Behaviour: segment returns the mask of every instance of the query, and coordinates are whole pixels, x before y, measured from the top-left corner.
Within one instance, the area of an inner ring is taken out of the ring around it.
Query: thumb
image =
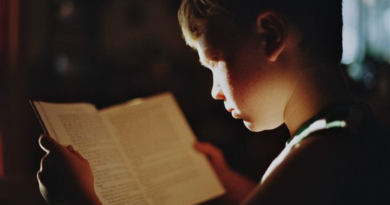
[[[47,153],[50,153],[48,152],[58,150],[63,148],[64,147],[55,140],[48,135],[46,134],[42,134],[39,139],[39,144],[42,149]]]

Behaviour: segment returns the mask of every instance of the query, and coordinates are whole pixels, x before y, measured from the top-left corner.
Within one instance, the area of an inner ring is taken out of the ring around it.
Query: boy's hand
[[[195,145],[196,150],[206,155],[213,167],[215,171],[220,178],[224,176],[230,174],[228,173],[232,171],[228,166],[226,162],[223,154],[222,151],[210,143],[206,142],[196,142]]]
[[[214,146],[210,143],[204,142],[196,142],[195,147],[198,151],[205,154],[208,158],[213,167],[226,190],[226,193],[222,199],[223,204],[238,204],[243,201],[256,186],[256,184],[245,177],[230,169],[226,162],[223,154],[221,150]]]
[[[74,150],[71,145],[66,147],[62,146],[56,141],[47,135],[42,135],[39,139],[39,143],[41,147],[47,154],[41,159],[41,167],[37,174],[37,176],[41,193],[45,199],[50,204],[70,204],[74,205],[83,204],[101,204],[101,203],[96,195],[94,188],[94,181],[91,169],[88,161],[82,157],[80,153]]]

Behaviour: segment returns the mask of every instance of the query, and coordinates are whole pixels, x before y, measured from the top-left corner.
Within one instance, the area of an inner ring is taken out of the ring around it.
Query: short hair
[[[293,21],[303,33],[303,39],[299,46],[312,58],[322,61],[340,62],[342,54],[342,0],[247,0],[241,1],[235,0],[183,0],[178,12],[178,16],[184,38],[187,44],[195,49],[195,44],[197,39],[202,33],[209,18],[214,15],[227,15],[233,18],[239,25],[244,26],[255,25],[257,16],[261,11],[275,11]]]

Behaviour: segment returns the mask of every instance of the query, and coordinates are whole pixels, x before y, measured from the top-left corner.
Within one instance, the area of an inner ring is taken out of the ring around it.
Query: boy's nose
[[[214,83],[213,85],[211,94],[214,99],[217,100],[224,100],[225,98],[225,97],[219,84],[218,83]]]

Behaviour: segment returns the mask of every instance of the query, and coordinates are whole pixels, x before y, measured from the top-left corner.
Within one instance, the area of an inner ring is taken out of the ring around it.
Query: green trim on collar
[[[335,128],[342,128],[346,127],[347,124],[346,121],[340,120],[338,120],[330,122],[326,122],[326,120],[325,119],[321,119],[316,121],[310,125],[298,135],[296,135],[288,141],[286,142],[286,146],[288,145],[292,146],[300,142],[304,139],[308,137],[311,133],[322,130],[330,129]]]

